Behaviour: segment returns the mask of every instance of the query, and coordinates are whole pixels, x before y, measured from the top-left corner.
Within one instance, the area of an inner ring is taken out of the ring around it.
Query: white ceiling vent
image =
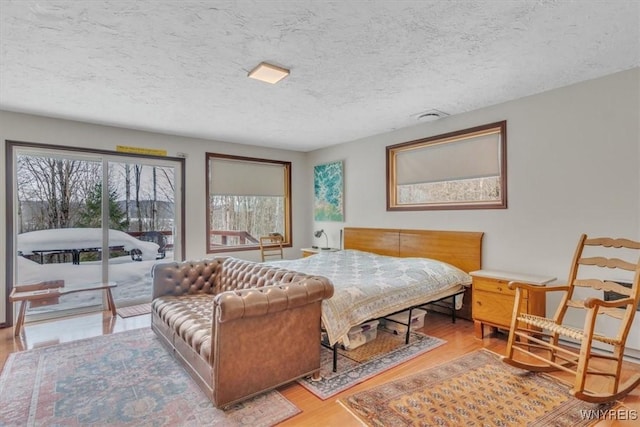
[[[424,122],[434,121],[447,116],[450,114],[434,109],[420,113],[416,115],[417,119],[418,120]]]

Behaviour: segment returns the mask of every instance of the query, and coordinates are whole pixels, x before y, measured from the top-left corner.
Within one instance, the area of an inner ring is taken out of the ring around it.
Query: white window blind
[[[396,152],[395,156],[396,172],[396,184],[401,185],[449,181],[496,176],[500,176],[500,132],[491,132],[455,141],[448,141],[437,144],[426,145]]]
[[[284,166],[281,164],[275,164],[259,163],[239,160],[221,159],[212,158],[210,161],[210,193],[214,195],[262,196],[285,196],[285,181]]]

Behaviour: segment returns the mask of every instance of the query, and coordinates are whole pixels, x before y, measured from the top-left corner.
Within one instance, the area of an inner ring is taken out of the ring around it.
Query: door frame
[[[9,294],[14,286],[15,260],[15,249],[14,245],[15,239],[15,200],[14,183],[15,167],[14,156],[17,149],[24,148],[47,151],[58,150],[73,153],[80,153],[88,155],[95,155],[108,158],[121,157],[129,159],[137,158],[151,160],[158,160],[176,162],[180,169],[177,173],[181,181],[177,187],[180,191],[179,199],[180,205],[180,219],[179,223],[180,239],[179,259],[183,260],[185,256],[185,191],[186,187],[185,182],[186,175],[185,168],[186,158],[179,157],[151,155],[96,149],[92,149],[69,146],[38,143],[10,140],[5,140],[5,172],[6,194],[6,220],[5,227],[6,231],[5,288],[5,310],[6,316],[5,323],[0,324],[0,327],[8,327],[13,325],[14,321],[13,303],[9,301]]]

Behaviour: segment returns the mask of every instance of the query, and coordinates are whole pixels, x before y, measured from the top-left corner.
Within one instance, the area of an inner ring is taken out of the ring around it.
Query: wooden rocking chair
[[[602,256],[602,253],[623,252],[627,255],[632,252],[637,256],[640,251],[640,243],[626,239],[596,238],[589,239],[582,234],[576,250],[567,285],[542,287],[512,282],[508,286],[516,291],[514,310],[506,352],[502,360],[510,365],[527,370],[547,372],[561,370],[576,375],[571,394],[584,401],[600,403],[619,399],[640,384],[640,374],[635,374],[621,385],[620,378],[626,340],[632,324],[639,300],[640,261],[628,262],[618,258]],[[553,319],[521,313],[519,309],[524,290],[531,292],[543,292],[562,291],[564,295]],[[596,332],[596,321],[603,316],[615,319],[618,326],[616,335],[608,335]],[[565,315],[569,309],[583,310],[585,317],[583,329],[564,324]],[[609,378],[606,392],[597,392],[586,388],[587,376],[603,376]],[[618,277],[610,271],[617,271],[619,275],[622,270],[633,273],[631,288],[609,280],[597,279],[592,277]],[[561,336],[577,341],[580,345],[579,352],[567,346],[560,346],[558,341]],[[606,344],[611,353],[592,353],[592,344],[594,340]],[[620,299],[604,301],[602,291],[616,293]],[[598,251],[598,255],[584,257],[585,246],[588,252]],[[514,358],[515,352],[522,353],[523,357]],[[529,363],[533,359],[541,363]]]

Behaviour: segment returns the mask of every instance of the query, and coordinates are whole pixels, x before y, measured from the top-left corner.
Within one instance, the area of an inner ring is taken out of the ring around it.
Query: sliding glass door
[[[113,292],[117,307],[151,301],[151,269],[155,263],[181,258],[181,194],[182,160],[153,157],[116,155],[102,152],[82,152],[78,150],[49,149],[44,146],[13,146],[13,205],[14,279],[16,286],[54,281],[64,285],[62,297],[28,309],[27,316],[50,316],[71,311],[101,310],[104,304],[102,291],[70,292],[104,283],[117,284]]]
[[[119,198],[117,215],[110,214],[109,246],[111,250],[124,250],[127,254],[122,257],[109,258],[108,277],[119,285],[114,290],[114,297],[117,307],[142,303],[150,301],[152,292],[151,269],[155,263],[174,259],[176,234],[176,166],[156,162],[124,161],[120,160],[108,162],[109,171],[108,180],[111,184],[109,191],[112,199]],[[126,241],[122,241],[123,236],[135,243],[135,247],[126,246]],[[116,229],[125,233],[115,233]]]
[[[15,177],[16,213],[16,234],[15,285],[30,285],[49,281],[64,284],[65,290],[100,282],[102,277],[99,256],[101,250],[100,223],[96,227],[91,221],[94,214],[90,203],[91,195],[102,180],[102,160],[93,156],[64,155],[20,149],[15,156],[16,173]],[[29,313],[50,311],[70,308],[81,309],[102,304],[100,292],[72,293],[61,299],[46,300],[41,304],[31,306]],[[102,209],[97,205],[99,215]]]

